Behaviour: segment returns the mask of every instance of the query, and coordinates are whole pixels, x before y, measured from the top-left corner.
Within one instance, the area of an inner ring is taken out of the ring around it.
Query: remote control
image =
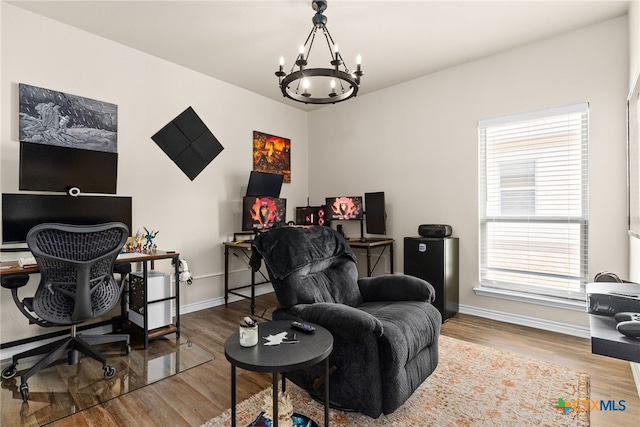
[[[291,327],[298,330],[308,334],[314,333],[316,328],[311,325],[295,321],[291,323]]]

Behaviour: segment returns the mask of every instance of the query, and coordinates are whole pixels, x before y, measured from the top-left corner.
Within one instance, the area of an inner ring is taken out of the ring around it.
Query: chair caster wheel
[[[10,365],[10,366],[4,369],[1,374],[3,380],[4,379],[9,379],[13,378],[16,374],[17,372],[16,365]]]
[[[130,344],[126,344],[125,349],[125,355],[129,355],[131,352],[131,346]]]
[[[28,401],[29,397],[29,393],[28,384],[25,383],[20,386],[20,391],[22,398],[24,402]]]
[[[113,367],[109,365],[105,365],[103,368],[104,372],[104,378],[111,378],[115,375],[116,371]]]

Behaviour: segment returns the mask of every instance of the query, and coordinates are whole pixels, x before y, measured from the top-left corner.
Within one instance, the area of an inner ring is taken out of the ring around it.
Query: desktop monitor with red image
[[[278,226],[285,225],[286,221],[286,199],[282,198],[255,196],[257,197],[244,197],[242,210],[243,218],[242,231],[257,231],[269,229]]]
[[[341,196],[339,197],[334,197],[326,198],[325,213],[326,211],[326,220],[330,221],[333,220],[362,220],[363,216],[363,211],[362,196]]]

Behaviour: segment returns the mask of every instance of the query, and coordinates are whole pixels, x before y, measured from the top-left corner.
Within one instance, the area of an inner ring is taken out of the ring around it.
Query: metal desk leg
[[[149,344],[148,315],[148,267],[147,262],[145,259],[142,263],[143,267],[143,285],[144,289],[143,298],[143,310],[144,308],[143,317],[144,339],[144,349],[147,349]]]
[[[367,262],[367,276],[370,277],[372,272],[371,271],[371,250],[370,246],[367,246],[367,256],[366,254]]]
[[[252,316],[254,314],[255,306],[255,272],[252,268],[251,271],[251,301],[250,306]]]
[[[225,306],[229,305],[228,304],[229,282],[229,250],[228,246],[225,246],[224,253],[224,284],[225,288],[224,293]]]
[[[272,388],[273,398],[273,408],[272,423],[273,427],[278,427],[278,373],[274,371],[273,376],[273,384]]]
[[[330,379],[329,370],[329,356],[325,360],[325,405],[324,412],[325,424],[324,422],[325,427],[329,427],[329,377]]]
[[[180,261],[178,257],[174,258],[175,286],[175,313],[176,321],[175,319],[176,333],[176,337],[179,342],[180,336],[180,292],[179,288],[180,284],[180,274],[179,267]]]
[[[393,242],[389,244],[390,250],[390,273],[393,274],[394,272],[394,247]]]
[[[235,365],[231,364],[231,427],[236,427],[236,369]]]

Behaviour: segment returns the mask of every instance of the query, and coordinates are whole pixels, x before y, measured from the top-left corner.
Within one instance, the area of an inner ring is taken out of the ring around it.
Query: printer
[[[640,313],[640,284],[628,282],[619,283],[611,282],[595,282],[586,284],[586,290],[588,301],[588,312],[592,314],[607,315],[612,316],[620,312],[629,312]]]

